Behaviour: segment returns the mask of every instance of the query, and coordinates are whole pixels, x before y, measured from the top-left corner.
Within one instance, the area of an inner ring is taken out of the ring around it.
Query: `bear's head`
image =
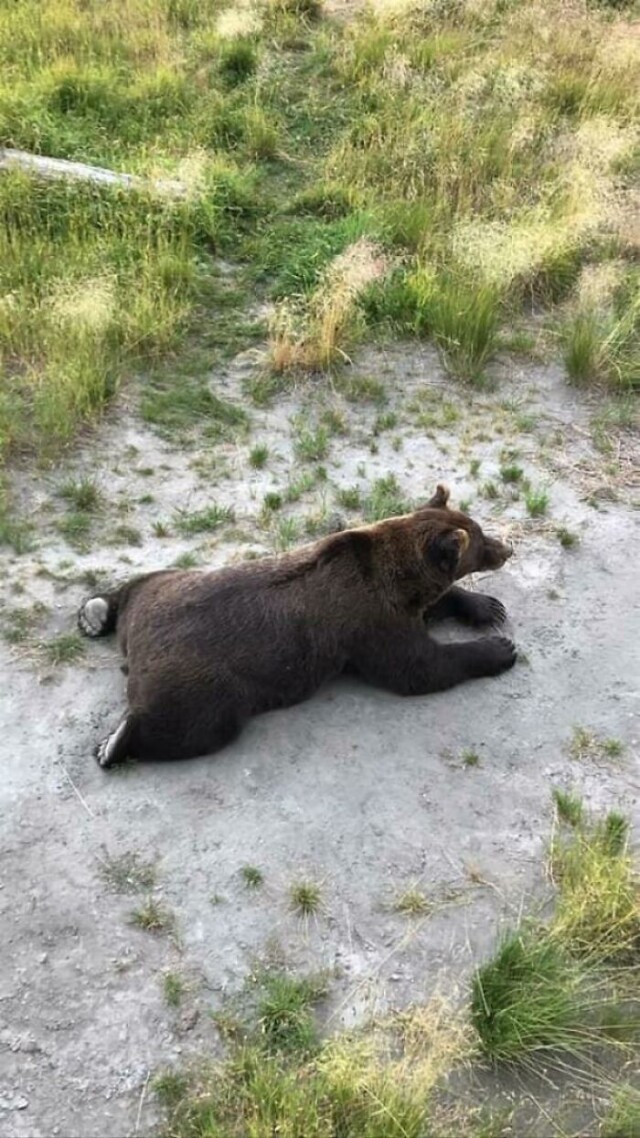
[[[448,508],[449,491],[444,485],[438,485],[436,492],[426,506],[416,511],[424,556],[429,570],[447,580],[454,581],[472,573],[499,569],[512,555],[513,549],[496,538],[486,535],[478,524],[465,513]]]

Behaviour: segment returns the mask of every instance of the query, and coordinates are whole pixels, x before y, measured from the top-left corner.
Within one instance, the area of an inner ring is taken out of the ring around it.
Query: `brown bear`
[[[445,689],[471,678],[498,674],[515,664],[515,643],[503,632],[461,643],[442,643],[430,636],[428,620],[452,616],[476,625],[495,624],[507,617],[503,605],[493,598],[455,587],[454,582],[470,573],[501,568],[513,550],[488,535],[471,518],[448,507],[448,490],[440,485],[428,504],[412,513],[334,534],[288,554],[213,571],[165,570],[134,579],[114,591],[86,600],[79,613],[79,628],[89,637],[100,637],[117,628],[120,646],[127,660],[129,709],[116,730],[97,746],[97,762],[105,768],[128,759],[180,759],[214,752],[234,738],[251,715],[304,701],[325,682],[347,672],[402,695],[417,695]]]

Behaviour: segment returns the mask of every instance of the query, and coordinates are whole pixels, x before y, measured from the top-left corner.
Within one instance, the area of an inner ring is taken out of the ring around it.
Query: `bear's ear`
[[[460,558],[469,545],[470,538],[466,530],[460,529],[450,529],[439,533],[428,543],[426,553],[427,557],[438,570],[446,575],[453,575],[457,568]]]
[[[447,486],[443,484],[438,484],[435,493],[426,505],[431,508],[446,508],[450,496],[450,492]]]

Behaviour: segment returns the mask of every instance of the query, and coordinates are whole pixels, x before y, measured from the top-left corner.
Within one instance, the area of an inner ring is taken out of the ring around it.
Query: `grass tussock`
[[[628,821],[614,811],[598,821],[585,818],[581,801],[558,791],[554,795],[559,817],[570,828],[553,839],[549,865],[558,890],[553,918],[541,928],[525,924],[506,935],[495,957],[477,970],[473,983],[471,1015],[483,1052],[495,1061],[532,1063],[543,1054],[584,1056],[598,1047],[606,1047],[608,1026],[626,1017],[637,1021],[638,995],[635,974],[640,951],[640,885],[628,847]]]

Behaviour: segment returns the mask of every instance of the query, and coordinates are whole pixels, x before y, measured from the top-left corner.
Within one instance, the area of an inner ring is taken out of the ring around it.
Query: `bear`
[[[513,639],[501,628],[507,612],[499,600],[458,587],[455,582],[471,573],[499,569],[513,553],[511,547],[485,534],[472,518],[449,507],[449,490],[440,484],[432,498],[415,512],[333,534],[276,558],[267,558],[210,571],[162,569],[131,580],[115,590],[85,600],[78,615],[79,627],[86,636],[99,637],[115,630],[126,662],[128,710],[116,729],[95,749],[99,765],[106,769],[129,758],[157,760],[182,759],[215,752],[234,739],[251,716],[304,701],[326,682],[346,673],[400,695],[420,695],[446,689],[472,678],[496,675],[512,667],[517,656]],[[429,623],[450,616],[477,626],[497,626],[491,635],[456,643],[441,643],[430,635]]]

